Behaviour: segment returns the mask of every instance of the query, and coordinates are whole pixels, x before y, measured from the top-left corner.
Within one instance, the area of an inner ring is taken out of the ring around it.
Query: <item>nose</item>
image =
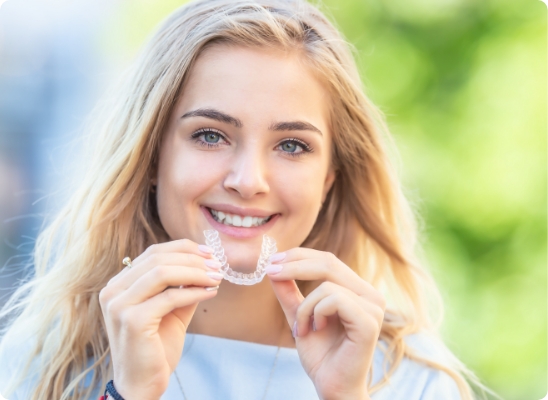
[[[226,190],[238,193],[242,198],[248,199],[260,194],[265,194],[269,192],[267,164],[266,156],[253,146],[249,146],[249,148],[238,151],[233,159],[229,172],[226,176],[223,184]]]

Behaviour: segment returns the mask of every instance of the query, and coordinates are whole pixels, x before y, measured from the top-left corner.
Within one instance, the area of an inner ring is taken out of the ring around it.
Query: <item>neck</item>
[[[284,347],[295,347],[295,342],[291,335],[291,331],[284,314],[267,278],[257,284],[249,286],[236,285],[226,281],[222,281],[215,298],[199,303],[188,329],[189,332],[230,339]]]

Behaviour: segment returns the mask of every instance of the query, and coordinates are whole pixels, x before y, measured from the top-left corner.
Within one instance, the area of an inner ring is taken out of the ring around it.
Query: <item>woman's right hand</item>
[[[158,400],[167,388],[170,376],[178,363],[183,349],[187,328],[199,302],[214,297],[217,292],[216,288],[223,276],[218,271],[221,266],[219,262],[213,259],[209,248],[186,239],[182,239],[151,246],[132,262],[132,268],[125,268],[108,282],[107,286],[102,289],[99,296],[102,312],[105,320],[110,346],[110,352],[114,370],[114,383],[118,392],[127,400]]]

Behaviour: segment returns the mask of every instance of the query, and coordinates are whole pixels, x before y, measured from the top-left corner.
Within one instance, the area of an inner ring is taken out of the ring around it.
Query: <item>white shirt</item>
[[[297,350],[290,348],[281,348],[276,359],[278,347],[195,334],[188,334],[181,359],[170,379],[169,385],[161,400],[184,400],[219,399],[263,399],[274,400],[284,399],[315,400],[319,399],[313,383],[304,370],[300,362]],[[446,374],[404,358],[395,373],[391,378],[391,383],[371,395],[372,400],[459,400],[460,396],[455,382]],[[385,342],[380,342],[375,351],[373,365],[373,384],[382,378],[382,364],[384,356],[380,346],[386,347]],[[435,350],[426,348],[425,338],[417,334],[407,338],[407,342],[411,344],[422,354],[435,358]],[[185,398],[177,381],[178,377],[184,391]]]
[[[196,334],[187,334],[183,354],[175,371],[170,378],[168,387],[161,400],[185,400],[175,374],[182,385],[187,400],[260,400],[264,398],[271,400],[315,400],[319,399],[313,384],[301,365],[296,348],[280,348],[278,355],[276,346],[265,345]],[[461,400],[456,383],[445,373],[410,360],[404,357],[396,372],[391,376],[389,384],[371,395],[372,400]],[[18,362],[29,348],[29,340],[18,345],[6,347],[0,357],[0,395],[7,385]],[[435,360],[439,357],[434,347],[425,336],[417,334],[405,337],[406,342],[422,355]],[[36,381],[37,371],[32,369],[26,380],[8,400],[27,400]],[[382,364],[384,357],[381,347],[386,349],[386,344],[380,340],[374,354],[373,367],[373,383],[377,382],[383,377]],[[105,388],[95,388],[93,400],[97,400]]]

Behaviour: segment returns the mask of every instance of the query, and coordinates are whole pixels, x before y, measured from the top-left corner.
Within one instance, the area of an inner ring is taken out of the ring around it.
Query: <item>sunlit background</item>
[[[328,0],[322,6],[353,45],[369,97],[384,111],[401,154],[400,167],[407,195],[421,215],[426,258],[447,302],[443,334],[450,348],[492,389],[508,400],[539,400],[547,394],[546,158],[547,106],[546,6],[538,0]],[[157,23],[184,2],[168,0],[11,0],[0,3],[0,224],[1,303],[9,296],[29,262],[28,255],[46,215],[51,214],[70,193],[70,184],[78,175],[81,158],[85,152],[78,139],[86,116],[107,87],[115,82]]]

